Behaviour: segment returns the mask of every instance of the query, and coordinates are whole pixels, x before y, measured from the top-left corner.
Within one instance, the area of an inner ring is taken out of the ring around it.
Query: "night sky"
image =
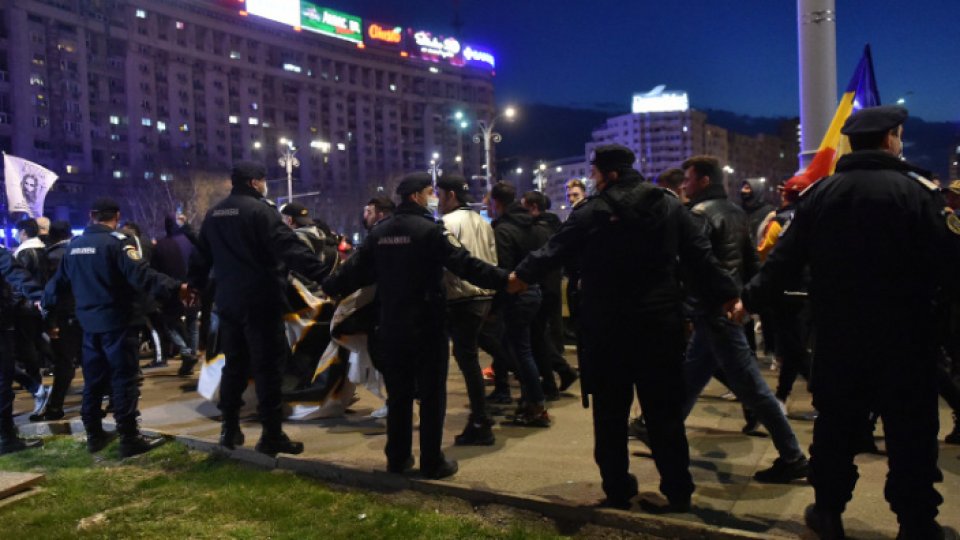
[[[692,107],[723,109],[756,116],[798,116],[796,4],[795,0],[461,0],[462,38],[491,48],[497,56],[497,101],[543,104],[628,111],[631,94],[661,85],[689,92]],[[903,96],[912,115],[931,121],[960,121],[960,0],[836,0],[838,14],[837,35],[838,92],[843,92],[866,43],[871,43],[881,99],[888,104]],[[454,0],[327,0],[322,4],[379,22],[452,34]]]

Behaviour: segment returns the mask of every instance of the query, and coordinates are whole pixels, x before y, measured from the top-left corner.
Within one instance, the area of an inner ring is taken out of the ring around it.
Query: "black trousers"
[[[554,393],[558,391],[554,373],[567,372],[571,369],[563,355],[562,318],[562,298],[558,291],[550,291],[546,288],[541,288],[541,305],[531,328],[531,343],[538,370],[541,376],[544,393]]]
[[[443,455],[441,449],[446,407],[446,383],[448,371],[448,352],[446,339],[441,329],[436,332],[426,332],[408,341],[390,340],[381,341],[382,370],[388,396],[387,437],[385,452],[390,467],[401,467],[412,454],[412,415],[414,398],[420,398],[420,429],[421,469],[431,469],[440,465]]]
[[[447,330],[453,344],[453,353],[459,368],[464,377],[471,413],[474,418],[481,418],[486,416],[485,404],[484,383],[479,361],[479,337],[484,320],[490,309],[493,299],[485,298],[450,303],[447,308]]]
[[[53,373],[54,378],[50,397],[48,403],[48,409],[57,410],[62,410],[65,399],[75,375],[75,367],[80,358],[83,338],[83,332],[76,318],[71,317],[62,321],[59,325],[59,336],[50,342],[54,362]]]
[[[594,456],[600,470],[604,492],[610,499],[626,499],[636,495],[636,486],[629,476],[629,463],[627,426],[634,393],[638,396],[648,430],[652,455],[661,478],[660,490],[670,501],[682,501],[689,498],[695,488],[689,470],[689,449],[684,426],[683,406],[685,391],[683,368],[684,338],[682,325],[678,322],[674,324],[646,322],[634,324],[632,333],[617,332],[615,338],[605,333],[606,339],[591,338],[596,333],[584,332],[587,342],[585,362],[596,362],[590,368],[593,392],[593,412],[595,443]]]
[[[504,317],[504,311],[502,307],[495,312],[489,313],[483,322],[478,339],[479,348],[488,353],[492,358],[492,367],[494,371],[494,386],[496,391],[509,394],[510,390],[509,381],[509,373],[517,371],[516,362],[510,352],[505,340]]]
[[[13,387],[15,366],[14,345],[15,334],[11,323],[7,322],[0,327],[0,434],[6,436],[14,432],[13,410],[14,396]]]
[[[251,311],[244,313],[220,313],[221,347],[225,357],[225,364],[222,375],[219,406],[225,422],[236,421],[243,403],[242,395],[252,374],[255,384],[260,422],[263,426],[263,437],[270,438],[280,435],[282,420],[282,365],[285,354],[285,337],[282,325],[282,315],[277,311]]]
[[[98,333],[84,332],[82,348],[82,364],[84,380],[83,398],[81,409],[82,421],[87,430],[99,430],[101,426],[101,407],[103,396],[109,392],[113,406],[118,431],[122,434],[133,434],[137,432],[138,402],[140,394],[137,382],[138,369],[137,352],[139,344],[138,329],[133,327],[127,327],[111,331]]]
[[[776,353],[782,362],[776,393],[778,399],[784,402],[788,398],[798,375],[809,381],[811,365],[810,357],[807,347],[810,334],[809,315],[809,308],[805,299],[799,298],[785,298],[776,306],[772,317],[766,318],[774,320],[775,340]]]

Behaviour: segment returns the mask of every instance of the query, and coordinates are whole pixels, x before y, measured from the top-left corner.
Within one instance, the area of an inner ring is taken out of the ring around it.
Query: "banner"
[[[55,173],[35,163],[6,154],[4,154],[5,183],[8,206],[8,213],[21,212],[28,214],[32,218],[43,216],[43,205],[48,192],[58,178]]]

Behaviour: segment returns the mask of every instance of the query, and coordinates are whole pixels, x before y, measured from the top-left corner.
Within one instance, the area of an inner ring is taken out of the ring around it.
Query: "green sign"
[[[356,16],[337,11],[319,6],[308,0],[301,0],[301,27],[306,30],[357,43],[362,43],[363,39],[361,18]]]

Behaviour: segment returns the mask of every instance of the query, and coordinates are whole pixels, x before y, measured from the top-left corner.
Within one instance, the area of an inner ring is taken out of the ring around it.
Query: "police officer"
[[[42,440],[24,440],[19,437],[13,418],[14,393],[12,387],[15,369],[14,328],[13,320],[17,309],[10,294],[0,295],[0,455],[42,446]],[[8,285],[21,296],[35,303],[42,295],[42,289],[20,265],[9,251],[0,248],[0,273],[5,283],[0,283],[5,289]]]
[[[270,455],[281,453],[300,454],[304,444],[291,441],[282,430],[282,404],[280,359],[284,356],[286,347],[282,318],[290,310],[285,293],[288,271],[296,271],[308,279],[319,283],[326,271],[320,261],[283,221],[274,204],[266,198],[266,170],[262,164],[241,161],[234,166],[231,174],[232,188],[230,195],[218,203],[207,213],[199,234],[196,255],[191,262],[188,281],[195,290],[205,290],[212,267],[215,277],[215,302],[220,318],[220,337],[226,360],[221,382],[219,407],[222,413],[221,445],[229,450],[244,444],[244,437],[239,424],[239,411],[243,404],[242,396],[251,375],[255,381],[258,403],[258,412],[263,431],[255,450]]]
[[[132,305],[139,290],[163,299],[187,290],[185,285],[153,270],[141,262],[141,255],[122,233],[116,231],[120,216],[118,203],[108,198],[99,198],[92,204],[90,216],[93,223],[85,229],[83,235],[71,241],[58,269],[47,285],[43,299],[44,310],[54,310],[72,290],[76,305],[76,316],[83,330],[82,363],[84,385],[81,414],[87,434],[88,451],[97,452],[114,437],[103,430],[101,422],[101,404],[104,393],[110,391],[118,433],[121,437],[120,456],[127,457],[146,452],[162,444],[164,439],[144,437],[140,434],[137,423],[139,398],[137,353],[139,342]]]
[[[890,469],[884,494],[899,519],[901,539],[944,538],[944,530],[936,523],[937,507],[944,500],[932,485],[943,478],[937,466],[938,409],[936,376],[937,346],[933,305],[939,287],[947,285],[960,260],[960,220],[944,210],[944,201],[922,170],[900,159],[906,110],[896,106],[866,108],[848,118],[842,129],[854,151],[838,160],[836,174],[814,184],[801,198],[793,220],[744,295],[751,311],[790,288],[806,264],[810,264],[810,291],[816,340],[811,386],[814,405],[819,412],[814,427],[809,479],[815,489],[815,504],[806,510],[806,524],[823,538],[843,538],[841,515],[851,496],[858,476],[854,457],[872,411],[883,419]]]
[[[593,395],[595,458],[600,470],[606,499],[600,505],[628,509],[638,490],[637,479],[628,473],[627,424],[635,387],[646,418],[652,454],[661,475],[661,490],[670,502],[666,507],[640,502],[649,512],[688,511],[694,486],[689,471],[689,451],[683,423],[684,380],[682,360],[685,343],[679,281],[680,266],[698,279],[693,285],[705,301],[728,309],[736,303],[738,290],[732,279],[720,269],[707,239],[676,197],[646,181],[633,167],[635,154],[621,145],[606,145],[596,148],[592,173],[598,192],[579,205],[544,247],[528,255],[516,268],[516,275],[526,283],[537,282],[552,269],[572,260],[581,271],[581,334],[584,346],[581,360],[582,391]]]
[[[412,446],[412,407],[415,394],[420,400],[421,473],[428,478],[442,478],[457,473],[457,462],[445,458],[441,450],[442,434],[445,412],[448,353],[444,316],[446,305],[443,268],[481,287],[500,290],[508,284],[507,272],[473,257],[433,217],[426,207],[436,202],[429,174],[415,173],[406,176],[395,190],[401,201],[393,215],[375,226],[355,254],[323,284],[324,291],[333,296],[344,296],[362,287],[376,283],[381,307],[377,338],[382,352],[382,368],[388,393],[387,442],[385,451],[390,472],[401,473],[413,467]]]

